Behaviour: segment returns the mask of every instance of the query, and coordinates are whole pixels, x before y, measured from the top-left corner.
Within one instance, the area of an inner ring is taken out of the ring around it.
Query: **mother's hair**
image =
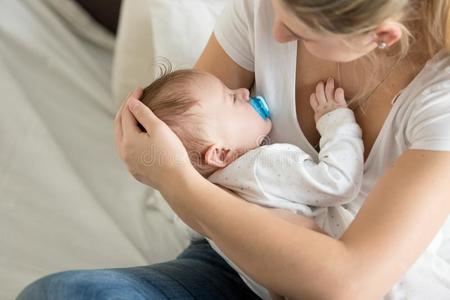
[[[322,32],[342,34],[356,34],[369,32],[388,19],[393,19],[399,22],[402,26],[404,33],[400,42],[396,48],[397,55],[404,56],[408,51],[411,43],[411,39],[426,43],[430,57],[438,50],[445,48],[450,52],[450,0],[331,0],[280,0],[290,9],[308,26]]]

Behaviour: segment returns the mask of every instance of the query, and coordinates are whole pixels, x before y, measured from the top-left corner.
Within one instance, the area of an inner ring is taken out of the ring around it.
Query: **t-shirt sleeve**
[[[450,151],[450,79],[435,84],[424,91],[416,100],[415,106],[412,112],[411,117],[408,123],[406,135],[410,145],[409,149],[443,151]]]
[[[227,5],[217,21],[214,31],[216,38],[223,49],[229,55],[232,60],[242,67],[254,73],[254,27],[253,25],[255,4],[256,0],[231,0]]]

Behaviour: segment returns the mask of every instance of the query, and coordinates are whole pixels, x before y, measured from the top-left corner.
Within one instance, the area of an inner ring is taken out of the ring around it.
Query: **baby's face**
[[[272,123],[270,119],[264,120],[253,107],[249,104],[249,90],[242,88],[243,89],[232,90],[226,87],[219,79],[212,75],[201,76],[194,88],[194,94],[199,99],[200,105],[195,108],[205,124],[207,124],[206,131],[211,141],[217,142],[217,145],[235,151],[240,154],[244,153],[259,146],[264,138],[268,135],[272,127]]]

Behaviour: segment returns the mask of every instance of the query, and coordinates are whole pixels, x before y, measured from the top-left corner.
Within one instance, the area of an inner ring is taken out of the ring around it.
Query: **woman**
[[[295,143],[316,158],[319,136],[315,128],[309,97],[318,81],[334,77],[347,93],[363,133],[366,159],[363,185],[359,196],[347,207],[358,216],[339,241],[313,230],[312,221],[295,215],[265,208],[243,201],[208,182],[194,170],[179,139],[138,100],[142,92],[138,89],[122,106],[114,121],[118,152],[136,179],[159,190],[178,215],[194,229],[211,238],[239,268],[270,290],[293,299],[361,299],[424,298],[441,299],[450,297],[450,259],[439,255],[443,240],[450,240],[441,231],[450,211],[450,71],[449,0],[271,0],[234,0],[225,11],[205,50],[196,65],[197,69],[213,73],[231,88],[255,86],[256,92],[268,97],[273,115],[272,142]],[[147,267],[125,269],[65,272],[46,277],[29,286],[18,298],[26,299],[107,299],[114,296],[123,299],[258,299],[205,242],[196,242],[184,251],[177,260]],[[138,122],[144,126],[147,132],[139,130]]]

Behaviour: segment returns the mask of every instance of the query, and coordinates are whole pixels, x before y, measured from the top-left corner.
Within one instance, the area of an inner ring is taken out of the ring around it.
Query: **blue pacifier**
[[[249,103],[258,113],[264,120],[266,120],[271,117],[269,109],[267,104],[265,100],[262,96],[254,96],[256,97],[251,97]]]

